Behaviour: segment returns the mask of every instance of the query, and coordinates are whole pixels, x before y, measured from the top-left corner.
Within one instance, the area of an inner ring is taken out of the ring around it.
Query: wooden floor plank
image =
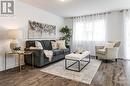
[[[128,61],[120,60],[117,62],[112,62],[104,63],[103,61],[97,72],[94,78],[93,79],[91,84],[89,85],[82,83],[67,79],[53,75],[41,72],[40,71],[41,68],[30,69],[32,68],[28,67],[24,67],[26,68],[20,72],[16,72],[16,69],[8,70],[9,71],[0,72],[0,86],[130,86],[129,81],[130,83],[130,79],[128,78],[130,75],[129,71],[128,71],[130,66],[130,62]]]

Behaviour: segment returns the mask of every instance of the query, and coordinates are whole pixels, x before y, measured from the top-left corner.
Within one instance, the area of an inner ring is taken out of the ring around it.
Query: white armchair
[[[120,44],[119,40],[118,42],[108,42],[108,44],[104,46],[96,46],[96,55],[98,59],[112,60],[116,60],[117,62],[118,53]]]

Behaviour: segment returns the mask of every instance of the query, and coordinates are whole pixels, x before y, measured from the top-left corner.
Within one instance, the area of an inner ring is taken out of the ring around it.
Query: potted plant
[[[66,27],[62,27],[60,31],[63,35],[64,36],[59,39],[64,40],[65,40],[66,45],[69,45],[70,40],[71,36],[71,30],[72,29],[68,28],[68,26],[64,26]]]

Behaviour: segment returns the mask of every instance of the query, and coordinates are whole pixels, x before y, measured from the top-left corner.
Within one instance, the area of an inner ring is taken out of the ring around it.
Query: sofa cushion
[[[49,40],[42,40],[41,42],[44,49],[47,50],[52,50],[51,41]]]
[[[70,51],[69,48],[65,48],[67,49],[63,49],[64,53],[66,53]]]
[[[35,47],[37,47],[35,45],[35,41],[26,41],[26,48]]]
[[[55,55],[59,55],[64,53],[64,51],[60,49],[54,49],[53,52],[54,57]]]

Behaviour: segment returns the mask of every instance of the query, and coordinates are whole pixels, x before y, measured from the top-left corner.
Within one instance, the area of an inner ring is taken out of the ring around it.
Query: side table
[[[21,71],[22,67],[21,68],[21,63],[20,58],[21,60],[21,55],[31,55],[32,59],[32,64],[35,64],[34,63],[34,57],[32,52],[30,51],[18,51],[14,52],[5,52],[5,71],[7,68],[6,69],[7,59],[7,54],[14,55],[18,55],[18,61],[19,71]],[[33,66],[34,65],[32,65],[32,66]]]

